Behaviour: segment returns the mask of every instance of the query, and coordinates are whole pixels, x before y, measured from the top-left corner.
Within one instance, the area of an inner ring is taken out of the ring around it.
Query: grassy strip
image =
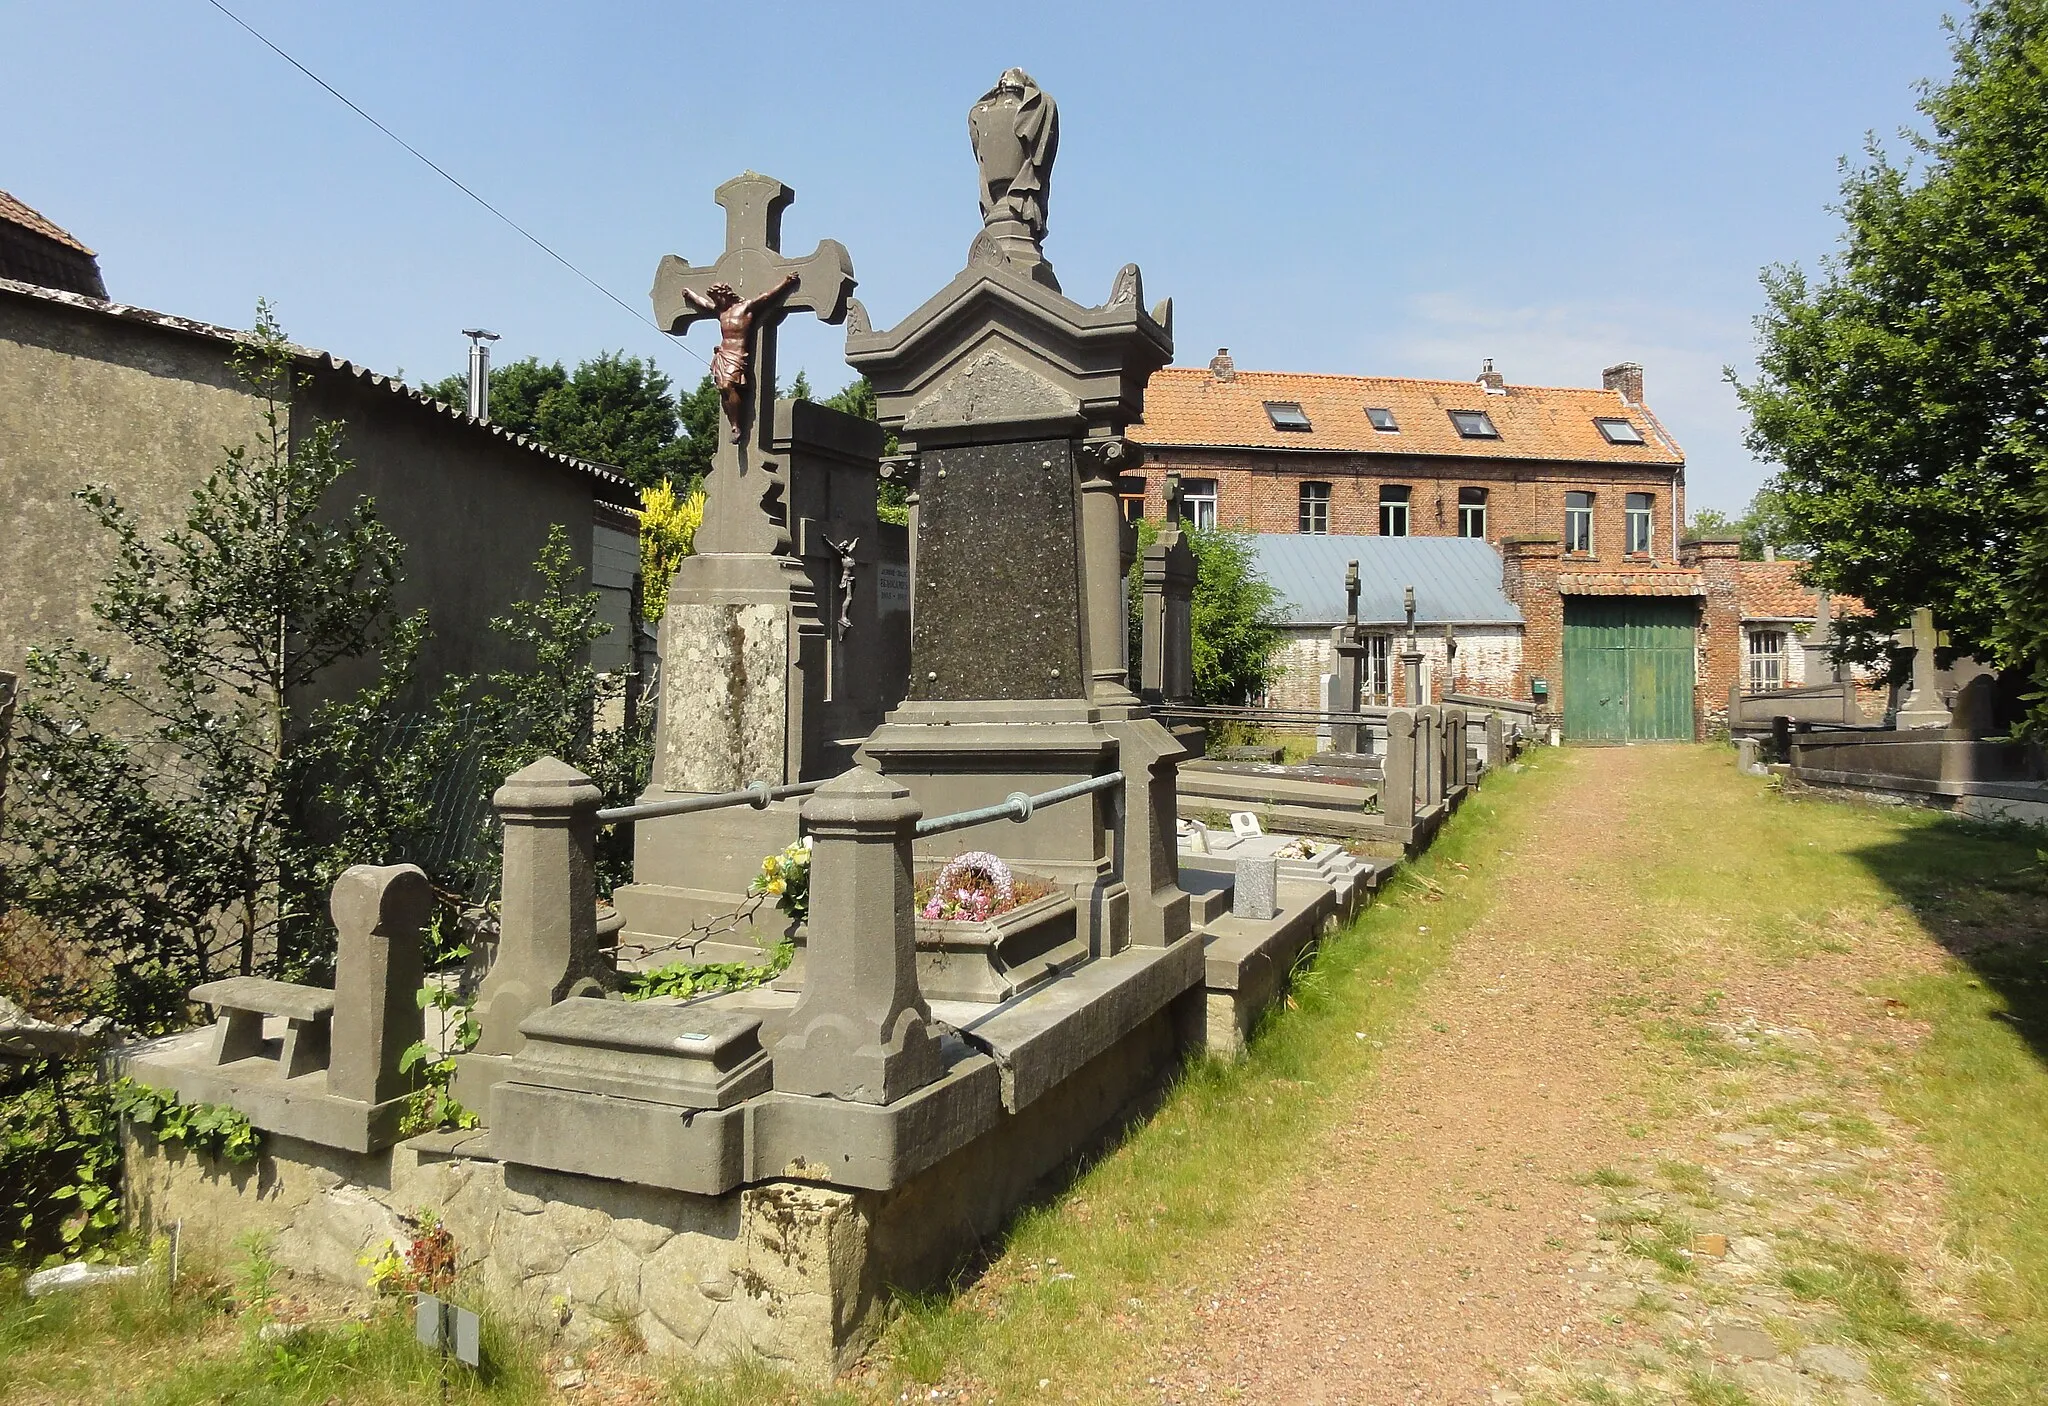
[[[1969,1332],[1915,1304],[1905,1265],[1865,1249],[1818,1238],[1781,1244],[1785,1285],[1803,1300],[1826,1302],[1840,1317],[1842,1337],[1871,1351],[1880,1383],[1900,1399],[1916,1399],[1909,1367],[1932,1356],[1956,1366],[1955,1400],[1983,1403],[2039,1401],[2048,1373],[2048,884],[2037,831],[1977,824],[1934,813],[1775,793],[1766,783],[1738,778],[1721,748],[1683,760],[1674,779],[1694,803],[1664,810],[1647,794],[1640,819],[1674,856],[1638,879],[1645,901],[1668,910],[1666,962],[1702,923],[1784,966],[1895,932],[1911,943],[1931,937],[1952,955],[1934,973],[1897,969],[1864,992],[1928,1029],[1916,1048],[1886,1044],[1872,1051],[1888,1109],[1917,1128],[1949,1180],[1950,1252],[1972,1267],[1969,1297],[1990,1333]],[[1817,1105],[1829,1132],[1852,1147],[1876,1138],[1866,1120]],[[1791,1129],[1803,1109],[1788,1106],[1764,1116]],[[1744,1052],[1746,1061],[1771,1058],[1767,1050]]]
[[[1160,1112],[1052,1202],[1019,1215],[988,1274],[967,1292],[905,1302],[884,1343],[868,1392],[885,1401],[910,1388],[971,1387],[974,1400],[1122,1400],[1143,1387],[1148,1364],[1131,1358],[1132,1339],[1154,1343],[1184,1338],[1199,1290],[1240,1263],[1281,1190],[1322,1156],[1322,1134],[1359,1100],[1377,1073],[1383,1045],[1462,934],[1489,905],[1496,851],[1518,847],[1570,758],[1544,755],[1521,774],[1502,773],[1468,801],[1420,863],[1399,872],[1388,893],[1298,972],[1292,1001],[1269,1016],[1242,1062],[1199,1060],[1190,1065]]]
[[[29,1301],[16,1278],[0,1276],[0,1400],[43,1403],[147,1403],[151,1406],[187,1406],[226,1401],[315,1406],[338,1400],[354,1406],[391,1406],[439,1399],[439,1360],[418,1347],[405,1306],[393,1304],[364,1321],[309,1327],[268,1342],[260,1336],[269,1314],[204,1276],[182,1277],[175,1294],[169,1289],[160,1256],[136,1280]],[[447,1400],[453,1402],[528,1403],[546,1399],[534,1346],[487,1321],[482,1374],[454,1366]]]

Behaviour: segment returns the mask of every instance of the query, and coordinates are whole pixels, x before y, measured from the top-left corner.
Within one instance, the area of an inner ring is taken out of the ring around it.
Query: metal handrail
[[[763,809],[772,801],[797,796],[806,796],[817,790],[821,782],[801,783],[774,787],[764,780],[758,780],[739,790],[704,796],[695,796],[677,800],[600,809],[596,818],[600,824],[612,824],[723,808],[741,804],[751,804],[756,810]]]
[[[1121,784],[1125,776],[1119,771],[1098,776],[1035,795],[1014,791],[1000,803],[971,810],[919,820],[914,832],[920,837],[943,833],[998,819],[1009,819],[1023,823],[1038,808]]]

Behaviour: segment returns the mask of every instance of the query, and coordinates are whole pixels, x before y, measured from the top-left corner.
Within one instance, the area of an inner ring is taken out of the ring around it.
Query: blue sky
[[[793,186],[785,249],[833,236],[848,246],[876,327],[891,325],[957,272],[978,223],[964,112],[1006,66],[1024,66],[1060,103],[1063,126],[1047,249],[1070,295],[1096,303],[1123,262],[1141,264],[1148,299],[1175,298],[1178,361],[1198,365],[1224,344],[1243,368],[1470,377],[1488,355],[1513,382],[1591,385],[1612,361],[1644,362],[1650,401],[1689,450],[1692,505],[1738,510],[1768,471],[1741,447],[1742,418],[1720,368],[1747,369],[1763,264],[1816,261],[1834,246],[1838,159],[1914,120],[1912,82],[1948,72],[1942,5],[1890,0],[1597,4],[952,4],[354,3],[225,0],[231,8],[638,310],[663,252],[706,262],[723,243],[713,187],[749,167]],[[500,331],[500,359],[631,350],[694,385],[709,341],[700,327],[685,352],[563,270],[250,38],[204,0],[9,0],[0,6],[0,184],[95,247],[114,298],[239,327],[267,295],[294,338],[418,381],[462,366],[467,325]],[[812,321],[786,334],[781,364],[827,390],[847,380],[840,332]]]

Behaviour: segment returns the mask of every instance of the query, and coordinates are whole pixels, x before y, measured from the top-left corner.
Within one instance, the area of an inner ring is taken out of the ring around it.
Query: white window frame
[[[1483,488],[1471,489],[1480,495],[1477,503],[1462,502],[1462,495],[1469,489],[1460,487],[1461,500],[1458,504],[1458,530],[1461,537],[1482,540],[1487,538],[1487,523],[1488,497],[1487,490]],[[1468,530],[1468,517],[1477,531]]]
[[[1598,498],[1590,492],[1580,494],[1574,491],[1566,494],[1564,551],[1568,555],[1595,555],[1594,516]],[[1587,500],[1584,507],[1573,506],[1572,501],[1573,496],[1582,496]]]
[[[1184,478],[1182,482],[1183,505],[1188,519],[1197,530],[1214,531],[1217,525],[1219,498],[1218,480],[1214,479]]]
[[[1650,556],[1654,547],[1654,521],[1655,495],[1647,493],[1630,493],[1625,500],[1625,532],[1626,554],[1634,556]],[[1637,506],[1634,500],[1642,500],[1642,506]]]
[[[1386,537],[1408,537],[1412,531],[1412,498],[1413,490],[1409,485],[1381,485],[1378,520],[1379,535]],[[1390,490],[1397,490],[1405,496],[1398,498],[1387,497]],[[1399,530],[1388,530],[1395,527]]]
[[[1747,631],[1746,670],[1747,692],[1754,694],[1778,691],[1786,686],[1789,632],[1782,628],[1752,628]]]
[[[1363,635],[1364,653],[1361,660],[1361,690],[1368,706],[1377,706],[1371,700],[1391,697],[1390,652],[1391,637],[1386,634]]]

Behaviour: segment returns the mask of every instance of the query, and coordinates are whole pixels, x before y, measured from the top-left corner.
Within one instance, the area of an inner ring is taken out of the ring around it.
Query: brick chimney
[[[1503,395],[1507,393],[1507,384],[1503,375],[1494,369],[1493,359],[1489,357],[1484,360],[1483,369],[1477,378],[1477,382],[1484,387],[1488,394],[1499,394]]]
[[[1209,364],[1209,368],[1215,380],[1222,383],[1228,383],[1234,380],[1235,368],[1227,347],[1219,348],[1216,355]]]
[[[1607,390],[1618,392],[1628,404],[1639,406],[1644,403],[1644,368],[1640,363],[1624,362],[1606,368],[1602,374],[1603,387]]]

